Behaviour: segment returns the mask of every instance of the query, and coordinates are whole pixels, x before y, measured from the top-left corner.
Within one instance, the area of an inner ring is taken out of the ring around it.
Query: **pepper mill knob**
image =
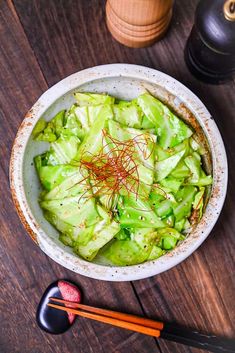
[[[126,46],[138,48],[152,45],[157,40],[161,38],[166,31],[170,22],[172,15],[173,0],[107,0],[106,7],[106,20],[108,28],[115,39]]]
[[[226,19],[231,21],[235,21],[235,1],[233,0],[227,0],[224,5],[223,10],[224,14]]]

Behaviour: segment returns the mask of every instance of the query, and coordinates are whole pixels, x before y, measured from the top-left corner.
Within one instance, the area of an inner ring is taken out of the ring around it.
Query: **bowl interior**
[[[178,97],[176,97],[165,89],[156,84],[135,78],[119,76],[92,80],[68,92],[55,101],[44,113],[43,118],[48,121],[53,118],[56,113],[63,109],[68,108],[75,102],[73,95],[75,91],[97,92],[101,93],[105,92],[118,98],[128,100],[135,98],[146,90],[146,89],[162,100],[164,101],[186,121],[194,126],[202,143],[208,148],[208,143],[200,125],[189,110]],[[47,150],[49,146],[49,143],[33,141],[32,137],[30,137],[27,143],[23,164],[23,180],[25,193],[29,207],[34,217],[44,232],[53,242],[58,248],[75,257],[71,248],[64,245],[58,240],[58,232],[44,217],[41,209],[38,203],[38,200],[41,188],[33,162],[33,157]],[[210,153],[208,153],[205,162],[208,172],[211,172],[211,164]],[[94,262],[105,265],[102,261],[98,258]]]

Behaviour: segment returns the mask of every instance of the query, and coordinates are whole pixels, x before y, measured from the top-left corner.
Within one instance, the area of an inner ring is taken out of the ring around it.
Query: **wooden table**
[[[233,167],[235,156],[235,98],[234,83],[217,86],[208,85],[198,81],[188,72],[183,59],[183,50],[192,25],[194,12],[197,0],[176,0],[172,24],[164,39],[150,48],[144,49],[132,49],[124,47],[113,40],[106,27],[104,17],[104,0],[0,0],[0,116],[1,172],[0,187],[1,191],[0,292],[0,353],[16,352],[23,353],[73,353],[112,353],[151,353],[155,352],[170,353],[202,352],[202,351],[145,336],[84,319],[79,319],[72,329],[64,335],[54,336],[42,332],[36,325],[35,316],[36,307],[45,288],[54,280],[60,278],[72,279],[78,283],[83,290],[86,303],[172,321],[207,332],[224,335],[230,337],[234,336],[235,311],[234,306],[234,276],[235,190],[235,171]],[[94,280],[70,272],[51,260],[33,243],[20,223],[13,206],[9,189],[8,172],[10,153],[14,137],[25,113],[35,101],[47,88],[71,73],[95,65],[118,62],[140,64],[161,70],[181,81],[201,98],[217,122],[225,143],[230,164],[229,184],[226,202],[221,216],[212,233],[200,248],[184,262],[166,273],[147,279],[130,283],[113,283]]]

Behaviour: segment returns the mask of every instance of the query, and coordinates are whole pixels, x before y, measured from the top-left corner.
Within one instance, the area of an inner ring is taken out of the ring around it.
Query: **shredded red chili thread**
[[[100,152],[96,155],[95,155],[88,151],[83,152],[82,157],[78,162],[82,179],[78,184],[83,184],[85,181],[86,189],[79,199],[79,200],[86,195],[89,191],[93,192],[86,196],[87,198],[96,197],[104,195],[108,195],[108,203],[112,205],[113,196],[121,191],[124,195],[126,192],[129,197],[133,193],[137,199],[140,196],[144,199],[148,200],[148,195],[139,194],[140,182],[138,167],[138,148],[145,161],[152,155],[154,148],[154,142],[151,136],[146,134],[140,134],[131,139],[120,141],[112,137],[106,130],[102,130],[102,146]],[[145,184],[159,189],[167,196],[166,192],[160,188],[158,184],[148,185],[150,184]],[[150,141],[153,143],[153,149],[149,152]],[[140,211],[152,211],[150,210],[144,210],[140,209]]]
[[[140,134],[131,139],[120,141],[112,137],[106,130],[102,130],[102,145],[101,149],[97,155],[94,155],[88,151],[84,152],[79,162],[80,173],[81,173],[83,177],[81,183],[87,180],[89,185],[92,190],[93,196],[108,195],[111,202],[113,195],[122,192],[128,194],[126,195],[134,194],[137,200],[139,193],[140,181],[138,169],[138,149],[145,160],[147,160],[153,152],[153,150],[149,151],[149,143],[153,141],[152,137],[146,134]]]

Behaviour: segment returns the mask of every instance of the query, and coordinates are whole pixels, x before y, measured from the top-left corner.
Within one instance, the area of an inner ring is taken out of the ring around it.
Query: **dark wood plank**
[[[108,282],[94,281],[68,271],[55,263],[43,254],[30,239],[21,225],[12,204],[8,182],[8,172],[10,152],[15,134],[23,116],[42,92],[47,89],[47,84],[27,40],[14,8],[10,2],[0,2],[0,60],[1,64],[0,77],[1,84],[0,91],[0,112],[1,176],[0,190],[1,194],[1,210],[0,221],[1,225],[0,270],[1,293],[0,300],[0,319],[1,323],[0,338],[0,351],[5,353],[12,352],[63,352],[124,352],[128,349],[131,353],[140,350],[144,352],[160,352],[153,338],[139,335],[123,330],[81,319],[72,330],[61,336],[54,336],[43,333],[37,326],[35,320],[36,307],[45,288],[53,281],[59,278],[69,278],[80,284],[85,296],[85,301],[96,305],[112,307],[141,314],[142,312],[130,283],[114,284]]]
[[[107,30],[105,22],[104,4],[105,0],[85,0],[75,1],[71,0],[49,1],[44,0],[38,1],[21,0],[19,1],[14,1],[16,8],[30,43],[35,53],[49,84],[52,85],[60,79],[74,72],[88,67],[107,63],[122,62],[135,63],[149,66],[153,66],[146,49],[131,49],[118,44]]]
[[[46,81],[49,86],[71,73],[90,66],[106,63],[119,62],[134,63],[156,68],[169,74],[184,83],[197,94],[208,107],[217,123],[224,138],[230,164],[234,161],[235,145],[233,135],[235,125],[234,110],[235,106],[234,83],[212,86],[201,83],[191,76],[183,62],[183,49],[193,21],[193,14],[197,1],[176,1],[172,25],[164,39],[149,49],[132,49],[124,47],[113,40],[106,28],[104,18],[104,1],[40,0],[15,0],[14,4],[32,49],[35,54]],[[234,335],[234,307],[233,303],[234,283],[234,259],[233,255],[235,222],[234,217],[234,191],[235,173],[231,168],[228,194],[224,210],[217,225],[206,242],[185,262],[168,272],[150,279],[134,282],[133,287],[146,315],[154,318],[158,317],[210,332],[230,336]],[[19,270],[15,270],[13,259],[8,260],[10,268],[16,271],[11,281],[17,287],[15,277],[24,280],[21,269],[31,265],[33,279],[29,276],[24,286],[29,294],[41,290],[54,278],[67,276],[80,282],[88,294],[87,299],[90,303],[97,304],[134,312],[141,312],[128,284],[116,284],[112,285],[97,281],[91,281],[66,271],[42,255],[25,237],[17,219],[13,219],[10,230],[5,230],[9,237],[14,225],[21,240],[21,247],[5,236],[7,244],[2,248],[12,249],[12,253],[17,262]],[[105,351],[126,352],[132,350],[147,352],[157,350],[151,339],[111,328],[81,320],[81,327],[87,335],[79,334],[79,349],[86,351]],[[13,102],[18,102],[11,91],[12,83],[9,83],[7,98],[4,91],[4,118],[10,113],[18,115],[12,122],[19,124],[22,113],[30,106],[33,94],[26,96],[20,91],[22,101],[17,109]],[[57,339],[57,346],[52,338],[48,338],[48,344],[52,344],[56,352],[59,346],[62,350],[75,350],[77,334],[75,328],[72,334],[68,333],[63,340]],[[163,341],[159,341],[162,353],[200,352],[201,351]],[[35,80],[43,82],[38,66],[31,83],[34,91]],[[8,147],[12,140],[16,126],[6,127],[9,132]],[[28,327],[28,333],[37,346],[36,329],[32,332]],[[36,277],[45,272],[45,278],[39,284]],[[26,63],[14,64],[18,67],[17,76]],[[23,319],[32,324],[32,317],[25,315]],[[7,168],[6,150],[4,156],[4,172]],[[17,51],[17,44],[12,44],[13,52]],[[18,27],[13,30],[12,37],[16,35]],[[24,89],[28,89],[29,82],[25,82]],[[4,251],[4,257],[9,257],[9,252]],[[41,263],[41,270],[38,269],[37,263]],[[21,293],[17,292],[17,297],[21,298]],[[86,340],[90,347],[85,346]],[[25,71],[29,70],[27,63]],[[35,298],[32,307],[37,302]],[[2,272],[6,271],[6,264]],[[27,46],[27,52],[31,51]],[[5,132],[5,120],[3,137]]]

